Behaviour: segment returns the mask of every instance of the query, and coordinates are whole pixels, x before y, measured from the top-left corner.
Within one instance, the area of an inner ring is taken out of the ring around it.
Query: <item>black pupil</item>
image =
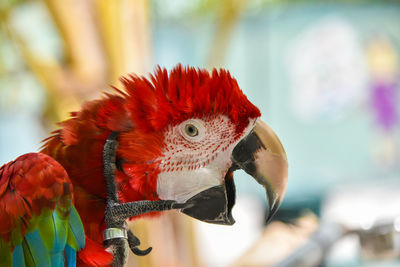
[[[197,128],[193,125],[192,124],[188,124],[187,126],[186,124],[185,130],[187,134],[188,135],[192,137],[197,136],[198,132]]]

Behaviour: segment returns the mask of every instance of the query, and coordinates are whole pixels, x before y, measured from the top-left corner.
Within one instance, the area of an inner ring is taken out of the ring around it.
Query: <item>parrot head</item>
[[[276,212],[285,194],[288,174],[288,167],[285,151],[278,138],[271,128],[260,119],[260,111],[243,94],[236,81],[226,70],[215,70],[211,73],[205,70],[179,66],[169,72],[160,68],[148,79],[137,76],[131,76],[122,80],[126,92],[125,105],[131,124],[130,130],[121,132],[119,136],[117,156],[117,178],[122,198],[126,201],[146,199],[174,200],[179,203],[187,203],[181,212],[205,222],[230,225],[234,223],[231,212],[235,199],[235,190],[233,175],[235,170],[242,169],[265,188],[269,205],[269,218]]]

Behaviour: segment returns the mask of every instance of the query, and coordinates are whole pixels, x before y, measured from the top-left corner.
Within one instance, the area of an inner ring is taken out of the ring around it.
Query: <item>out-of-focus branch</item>
[[[217,67],[222,65],[225,59],[226,51],[229,47],[229,43],[236,25],[241,13],[245,8],[248,1],[244,0],[223,0],[218,11],[216,21],[216,29],[214,35],[208,60],[208,67]]]
[[[151,67],[152,59],[151,55],[152,47],[150,32],[151,34],[150,19],[150,5],[148,0],[124,0],[122,16],[123,24],[123,49],[125,57],[124,62],[126,72],[133,72],[139,74],[147,74],[147,72],[152,70]]]
[[[123,59],[124,57],[122,49],[123,46],[122,41],[122,32],[121,9],[121,0],[110,1],[106,0],[98,0],[93,2],[97,19],[97,24],[107,60],[107,62],[109,69],[108,78],[111,83],[115,83],[120,75],[124,72],[124,68]]]
[[[148,71],[151,60],[150,24],[149,7],[149,0],[117,0],[113,1],[103,0],[93,1],[96,8],[98,20],[98,24],[106,53],[108,62],[110,66],[110,79],[111,83],[115,83],[121,75],[129,72],[133,72],[137,74],[144,74]]]
[[[61,34],[61,39],[64,43],[67,59],[66,61],[61,61],[56,58],[48,58],[44,60],[39,54],[33,52],[25,35],[12,25],[12,21],[8,19],[15,10],[9,10],[9,15],[2,21],[7,30],[8,36],[19,52],[26,65],[33,73],[43,86],[47,94],[47,100],[46,107],[44,111],[45,122],[53,123],[64,119],[68,117],[70,112],[78,109],[83,100],[87,100],[97,95],[101,89],[106,88],[106,71],[104,57],[96,30],[95,25],[90,16],[91,8],[88,1],[73,0],[59,1],[45,0],[46,5],[52,15],[53,19]]]
[[[7,15],[7,19],[2,20],[3,29],[4,28],[9,40],[14,44],[16,50],[18,50],[26,65],[33,73],[46,90],[48,95],[48,98],[51,99],[53,95],[51,88],[55,87],[53,77],[58,76],[57,73],[61,70],[61,66],[55,61],[43,61],[34,54],[19,33],[13,29],[13,28],[10,24]],[[50,120],[54,121],[60,118],[58,107],[52,101],[48,101],[46,109],[50,115]]]
[[[91,0],[65,0],[61,1],[55,0],[44,0],[45,3],[61,35],[64,45],[68,66],[82,83],[104,83],[106,75],[106,65],[94,18]]]

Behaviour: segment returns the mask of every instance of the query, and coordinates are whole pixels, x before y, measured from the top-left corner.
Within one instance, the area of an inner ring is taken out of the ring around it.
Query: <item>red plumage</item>
[[[110,253],[106,252],[101,244],[95,242],[90,239],[86,238],[85,243],[85,249],[82,250],[79,254],[79,259],[78,266],[82,267],[99,266],[103,266],[107,265],[111,263],[113,259],[113,257]]]
[[[75,205],[81,217],[89,241],[79,257],[88,260],[87,255],[93,255],[92,251],[97,251],[92,246],[94,242],[101,246],[104,227],[104,214],[106,198],[106,190],[103,172],[102,150],[106,139],[112,131],[119,131],[117,157],[122,160],[121,170],[115,171],[121,199],[125,202],[145,199],[152,200],[158,199],[157,190],[157,177],[159,173],[157,158],[161,155],[164,144],[163,132],[168,125],[174,125],[190,118],[218,114],[226,115],[236,127],[236,133],[241,133],[248,123],[248,119],[260,116],[260,111],[250,103],[240,89],[235,79],[225,70],[214,70],[211,75],[208,71],[179,65],[169,73],[165,69],[157,68],[156,72],[148,79],[134,75],[121,79],[126,92],[116,90],[115,94],[106,94],[103,99],[85,103],[80,111],[71,113],[72,118],[59,124],[61,128],[54,132],[52,136],[46,139],[42,152],[52,156],[65,168],[74,186]]]

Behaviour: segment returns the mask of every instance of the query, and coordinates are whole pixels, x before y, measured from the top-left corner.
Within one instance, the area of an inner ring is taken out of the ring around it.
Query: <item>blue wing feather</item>
[[[78,213],[74,206],[72,206],[70,214],[69,225],[70,228],[74,239],[76,240],[77,244],[77,248],[78,250],[82,249],[85,245],[85,239],[84,228],[82,222]]]
[[[38,230],[29,233],[25,235],[23,243],[23,251],[26,263],[33,263],[33,266],[51,266],[50,263],[50,255],[43,242]]]
[[[66,266],[69,267],[75,267],[76,265],[76,257],[77,253],[75,249],[74,249],[68,245],[67,244],[65,250]]]
[[[20,244],[14,248],[13,256],[12,260],[13,264],[13,266],[25,266],[24,256],[22,246],[22,244]]]
[[[67,242],[68,228],[68,217],[64,218],[61,218],[58,214],[57,209],[53,212],[52,216],[52,220],[55,234],[54,237],[53,247],[52,247],[50,252],[51,254],[51,258],[52,266],[63,266],[64,264],[64,250]]]

